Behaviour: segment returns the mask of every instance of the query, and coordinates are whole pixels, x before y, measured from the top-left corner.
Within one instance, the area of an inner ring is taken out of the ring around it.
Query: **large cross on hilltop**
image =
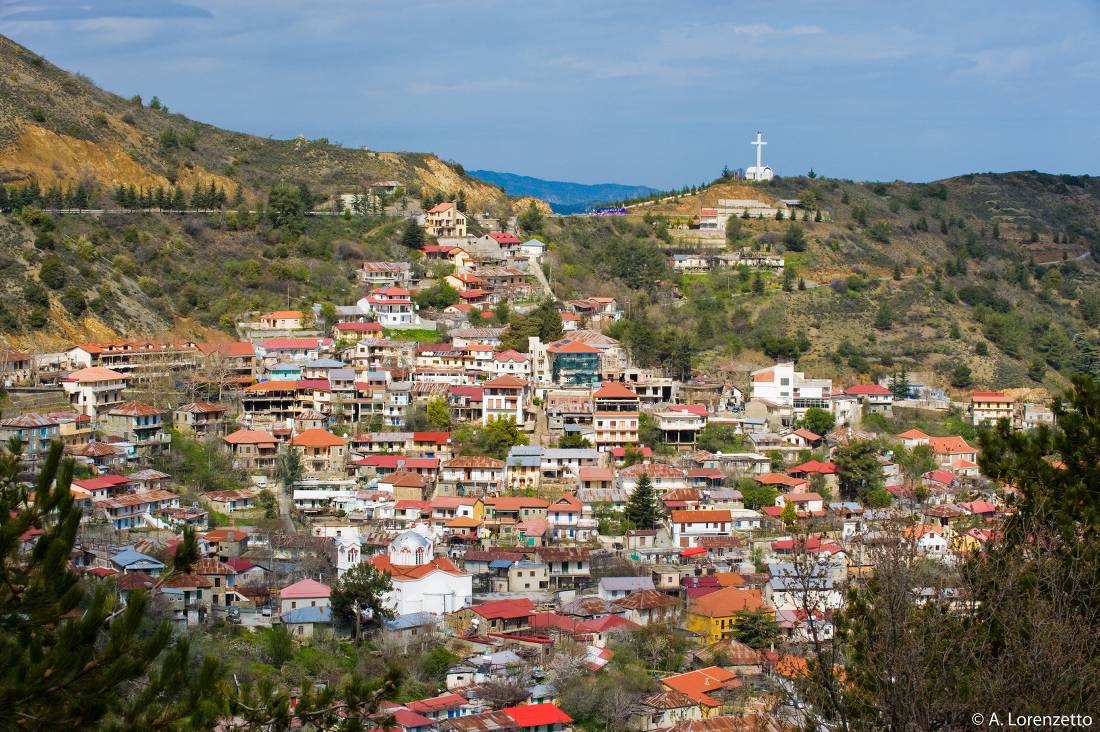
[[[768,143],[763,140],[762,131],[757,131],[756,136],[756,140],[749,143],[756,146],[756,167],[758,170],[762,168],[762,147]]]

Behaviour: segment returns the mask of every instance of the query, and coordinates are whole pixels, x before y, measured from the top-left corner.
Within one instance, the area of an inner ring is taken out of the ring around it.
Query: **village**
[[[654,672],[653,689],[617,701],[617,729],[689,732],[781,728],[802,719],[791,682],[833,634],[832,616],[845,604],[845,589],[867,576],[879,548],[904,546],[933,564],[951,567],[996,537],[1012,490],[981,475],[975,429],[1000,423],[1022,431],[1054,421],[1050,407],[997,392],[972,392],[963,402],[899,373],[872,383],[833,383],[783,361],[713,379],[678,380],[638,365],[604,328],[623,317],[623,302],[600,294],[556,302],[542,268],[546,245],[512,220],[479,220],[489,233],[473,235],[458,202],[446,201],[411,219],[424,235],[416,261],[364,261],[356,272],[362,295],[344,306],[242,314],[235,341],[146,340],[76,344],[63,353],[4,353],[4,380],[13,405],[0,420],[0,438],[20,440],[25,473],[33,477],[57,440],[78,466],[70,491],[84,516],[70,566],[91,582],[110,584],[122,604],[136,589],[156,593],[179,634],[229,624],[252,630],[281,626],[300,644],[367,633],[398,653],[443,646],[459,657],[434,695],[386,707],[401,732],[512,730],[556,732],[574,724],[560,697],[579,674],[602,674],[627,637],[661,632],[688,650],[681,664]],[[700,209],[689,236],[721,240],[730,218],[798,216],[799,202],[723,201],[721,209]],[[388,579],[377,613],[355,606],[350,615],[330,603],[342,580],[366,568]],[[782,269],[783,256],[764,252],[670,255],[673,269],[687,273],[721,265]],[[182,449],[225,467],[215,490],[163,470]],[[201,557],[186,573],[171,570],[171,552],[193,531]],[[500,309],[523,314],[532,326],[521,334],[499,317]],[[749,176],[771,176],[759,158]]]

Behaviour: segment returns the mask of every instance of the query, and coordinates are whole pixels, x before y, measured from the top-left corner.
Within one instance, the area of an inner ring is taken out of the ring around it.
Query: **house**
[[[910,450],[920,445],[929,445],[930,436],[916,429],[911,429],[895,436],[902,442],[905,449]]]
[[[615,605],[624,611],[626,619],[641,626],[653,624],[672,624],[678,619],[680,606],[679,600],[654,588],[650,587],[636,590],[624,597],[615,600]]]
[[[435,643],[438,636],[441,617],[431,612],[416,612],[382,620],[381,636],[384,642],[400,648],[402,653],[407,653]],[[435,720],[447,718],[467,712],[467,699],[456,694],[446,694],[442,696],[408,703],[409,708]]]
[[[505,480],[505,461],[485,456],[460,456],[442,463],[441,482],[453,487],[454,495],[479,495],[492,491],[499,491]]]
[[[695,253],[672,254],[672,264],[673,270],[677,272],[694,274],[701,273],[706,273],[710,268],[710,261],[706,255]]]
[[[297,330],[303,328],[304,316],[303,312],[295,310],[272,311],[261,316],[259,322],[259,328],[265,330]]]
[[[409,262],[377,262],[364,262],[361,269],[357,273],[359,281],[371,287],[400,286],[407,286],[411,279],[411,272]]]
[[[260,492],[258,488],[244,488],[227,490],[209,491],[202,494],[202,498],[210,504],[212,509],[224,514],[228,514],[237,511],[248,510],[256,507],[256,499]]]
[[[222,438],[232,454],[233,467],[246,471],[262,471],[269,472],[274,471],[278,456],[278,439],[268,432],[245,429],[240,429]]]
[[[929,437],[927,444],[932,448],[936,461],[941,467],[950,468],[953,463],[960,460],[976,463],[977,459],[977,450],[968,444],[962,436],[946,436],[944,437]]]
[[[764,604],[764,599],[759,589],[752,588],[726,587],[695,598],[690,601],[685,612],[685,627],[703,638],[705,643],[713,643],[733,636],[737,620],[736,616],[738,612],[759,610]]]
[[[448,624],[453,624],[457,631],[472,628],[480,634],[497,633],[517,633],[530,629],[530,617],[534,611],[534,604],[527,598],[511,600],[496,600],[469,607],[448,618]]]
[[[592,393],[593,406],[592,410],[595,435],[595,446],[599,449],[633,446],[639,444],[638,429],[640,422],[640,403],[638,395],[628,387],[618,382],[606,382]]]
[[[892,408],[893,394],[890,389],[876,384],[862,384],[849,387],[843,391],[846,396],[854,398],[864,406],[864,413],[874,413],[889,414]]]
[[[489,420],[500,419],[510,419],[519,425],[523,425],[526,419],[525,414],[525,405],[527,397],[527,382],[523,379],[507,374],[503,374],[492,379],[483,385],[482,412],[482,425],[488,424]]]
[[[280,606],[280,613],[284,614],[300,608],[314,607],[319,608],[328,608],[330,604],[331,588],[325,584],[309,578],[298,581],[278,591],[278,595]]]
[[[796,564],[788,561],[772,562],[768,564],[770,577],[765,587],[765,600],[777,609],[803,609],[808,605],[820,610],[839,609],[845,600],[833,581],[834,563],[841,560],[837,557],[813,562]]]
[[[149,517],[165,508],[179,507],[179,495],[165,490],[152,490],[136,493],[123,495],[95,502],[95,510],[102,513],[116,530],[140,528],[150,525]]]
[[[60,439],[61,426],[58,419],[42,414],[27,413],[18,416],[0,419],[0,443],[6,445],[14,438],[19,440],[23,447],[21,462],[30,469],[35,470],[48,453],[52,442]]]
[[[662,494],[668,491],[683,489],[688,487],[685,471],[664,463],[636,463],[619,471],[620,482],[622,489],[628,492],[633,491],[642,475],[648,476],[656,493]]]
[[[793,504],[797,515],[814,515],[821,514],[824,510],[824,501],[821,495],[815,492],[790,492],[778,494],[775,505],[780,508],[784,508],[789,503]]]
[[[424,225],[429,235],[438,238],[462,238],[467,236],[467,217],[463,212],[459,211],[457,205],[452,202],[443,202],[426,211],[424,219]]]
[[[364,339],[383,338],[383,325],[378,322],[340,322],[333,325],[333,338],[339,341],[345,341],[351,343],[356,343]],[[360,312],[356,306],[356,312]]]
[[[372,556],[369,560],[375,568],[390,575],[392,587],[385,601],[399,616],[420,612],[430,612],[442,616],[469,606],[473,595],[471,574],[459,569],[448,557],[435,557],[435,542],[422,531],[411,529],[400,534],[391,541],[385,553]]]
[[[123,391],[129,386],[129,378],[122,373],[100,366],[92,366],[74,371],[59,380],[75,412],[94,418],[98,413],[123,402]]]
[[[986,424],[994,424],[1003,418],[1011,424],[1013,423],[1015,408],[1015,399],[1000,392],[974,392],[971,397],[968,409],[971,419],[971,423],[975,426]]]
[[[327,605],[303,606],[281,613],[279,619],[292,637],[305,639],[312,638],[319,628],[326,628],[332,625],[332,612],[331,607]]]
[[[705,668],[665,677],[660,680],[661,684],[668,689],[682,693],[700,705],[703,717],[710,717],[716,715],[731,691],[740,687],[741,683],[733,672],[716,666],[711,666]]]
[[[629,728],[643,732],[652,732],[671,728],[675,725],[690,720],[699,720],[703,718],[699,702],[683,693],[675,690],[666,690],[645,696],[636,702],[630,717]]]
[[[699,538],[707,536],[728,536],[733,529],[733,520],[730,510],[725,509],[711,510],[673,510],[671,514],[672,545],[681,549],[699,547]]]
[[[300,452],[305,470],[309,473],[331,475],[344,473],[347,453],[346,443],[344,438],[322,429],[308,429],[294,436],[289,444]]]
[[[421,322],[417,310],[417,305],[413,302],[410,291],[404,288],[391,285],[386,287],[374,289],[366,296],[360,299],[357,304],[365,313],[372,314],[376,317],[378,323],[385,327],[417,327]]]
[[[237,571],[233,567],[215,558],[203,557],[192,565],[191,573],[204,577],[210,582],[209,606],[229,607],[241,599],[234,590]]]
[[[173,427],[178,430],[186,432],[202,437],[224,434],[224,418],[227,411],[227,407],[217,404],[201,401],[182,404],[173,411]]]
[[[638,590],[654,589],[654,584],[650,576],[627,576],[623,577],[602,577],[597,584],[597,595],[606,600],[618,600]]]
[[[143,454],[154,454],[167,450],[171,442],[171,437],[164,429],[161,411],[154,407],[137,401],[130,401],[108,407],[101,417],[99,423],[102,430],[108,435],[133,444]]]
[[[809,430],[804,428],[799,428],[785,435],[781,438],[784,443],[798,447],[808,449],[812,449],[817,447],[823,442],[824,438]]]
[[[157,578],[164,570],[166,565],[158,559],[138,551],[132,546],[127,546],[110,558],[111,565],[124,575],[133,573],[137,573]]]
[[[950,549],[944,528],[935,525],[923,523],[919,523],[904,529],[903,536],[914,543],[919,553],[935,558],[943,558],[949,553]]]

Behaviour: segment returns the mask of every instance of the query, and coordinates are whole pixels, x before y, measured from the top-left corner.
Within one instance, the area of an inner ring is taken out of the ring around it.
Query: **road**
[[[287,533],[297,533],[297,527],[291,516],[291,511],[293,507],[291,494],[287,487],[280,484],[276,494],[279,506],[280,517],[282,521],[284,528]]]

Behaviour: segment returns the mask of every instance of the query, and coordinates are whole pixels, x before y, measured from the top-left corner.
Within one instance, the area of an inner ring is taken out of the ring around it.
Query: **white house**
[[[705,536],[728,536],[733,529],[733,519],[730,510],[726,509],[710,510],[673,510],[671,514],[671,525],[673,545],[680,548],[692,548],[698,546],[698,540]]]
[[[752,398],[794,408],[795,419],[801,419],[807,409],[817,407],[828,410],[831,406],[830,399],[832,388],[832,379],[807,379],[804,373],[796,371],[793,362],[786,362],[752,372]]]
[[[95,366],[76,370],[59,380],[75,411],[86,416],[93,417],[110,407],[123,403],[123,391],[128,385],[128,379],[126,375],[104,367]]]
[[[411,291],[393,285],[372,290],[369,294],[358,301],[357,306],[366,313],[375,315],[379,323],[385,327],[412,327],[420,324],[420,318],[417,312],[417,307],[411,298]]]

